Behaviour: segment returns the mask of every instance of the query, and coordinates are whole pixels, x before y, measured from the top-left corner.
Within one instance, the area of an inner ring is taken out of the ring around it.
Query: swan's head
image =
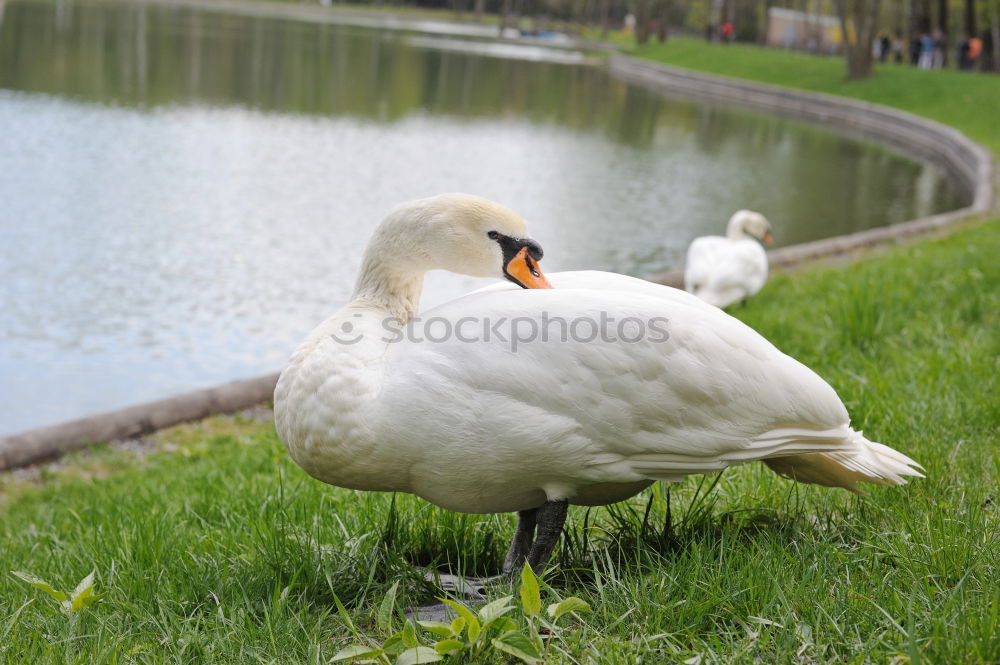
[[[762,214],[748,210],[738,210],[731,218],[728,224],[729,233],[737,237],[741,234],[745,234],[757,239],[767,246],[771,246],[773,242],[770,223]]]
[[[408,263],[415,270],[443,269],[477,277],[502,277],[524,288],[552,288],[537,266],[543,254],[541,246],[529,236],[524,220],[514,212],[490,200],[466,194],[444,194],[399,205],[389,214],[376,232],[372,245],[392,245],[393,261]]]

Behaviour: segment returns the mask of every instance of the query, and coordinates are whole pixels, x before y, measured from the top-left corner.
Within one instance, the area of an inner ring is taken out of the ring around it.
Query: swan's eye
[[[491,231],[487,234],[490,239],[497,240],[500,238],[500,234],[496,231]]]

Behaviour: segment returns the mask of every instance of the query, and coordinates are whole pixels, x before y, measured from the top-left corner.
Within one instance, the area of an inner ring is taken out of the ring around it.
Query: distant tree
[[[658,9],[656,13],[657,28],[656,30],[657,38],[660,43],[665,43],[668,37],[671,13],[671,0],[658,0],[657,5]]]
[[[1000,73],[1000,0],[993,0],[989,5],[989,12],[991,53],[992,57],[994,71]]]
[[[872,45],[877,29],[877,18],[879,14],[880,0],[835,0],[835,4],[843,32],[848,75],[852,79],[862,79],[870,77],[873,72],[873,60]]]
[[[942,44],[942,65],[947,65],[950,48],[949,46],[951,39],[949,28],[949,21],[948,0],[938,0],[938,28],[941,32]]]
[[[635,0],[630,3],[630,8],[635,20],[634,34],[637,44],[642,45],[648,41],[650,34],[650,23],[652,16],[652,10],[653,0]]]
[[[966,36],[969,37],[977,36],[976,4],[976,0],[966,0],[965,5],[965,12],[964,19]]]
[[[509,16],[512,9],[512,0],[501,0],[500,11],[500,19],[498,29],[498,33],[500,37],[503,37],[506,29]]]

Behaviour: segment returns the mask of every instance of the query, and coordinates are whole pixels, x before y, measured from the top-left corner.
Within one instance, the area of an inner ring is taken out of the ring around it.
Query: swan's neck
[[[367,253],[361,267],[352,298],[352,304],[385,311],[388,316],[398,318],[401,324],[408,322],[416,315],[422,289],[424,272],[415,270],[402,270],[392,267],[391,263]]]
[[[727,226],[726,237],[733,240],[740,239],[753,239],[745,230],[741,219],[733,219]]]

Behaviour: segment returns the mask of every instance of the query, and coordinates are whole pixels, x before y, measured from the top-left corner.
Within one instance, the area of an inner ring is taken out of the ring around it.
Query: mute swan
[[[376,229],[364,255],[352,301],[313,331],[295,352],[278,380],[274,400],[276,429],[293,459],[309,474],[326,483],[361,490],[410,492],[446,509],[471,513],[519,512],[518,528],[503,567],[508,572],[527,562],[537,571],[545,566],[559,537],[569,504],[601,505],[627,499],[657,480],[678,481],[688,474],[711,472],[760,459],[777,472],[801,481],[855,490],[857,480],[892,486],[919,474],[912,459],[849,428],[849,415],[832,388],[811,370],[782,353],[748,326],[685,292],[617,274],[598,272],[555,273],[549,282],[536,266],[543,253],[515,212],[470,195],[448,194],[408,203],[394,209]],[[415,316],[425,271],[441,268],[468,275],[502,277],[509,281],[482,289]]]
[[[697,238],[690,245],[687,253],[684,278],[685,290],[696,295],[704,301],[721,308],[755,294],[764,286],[768,275],[768,262],[766,253],[757,240],[769,246],[772,244],[771,228],[767,219],[759,213],[747,210],[738,210],[729,220],[725,237],[717,236],[705,236]]]

